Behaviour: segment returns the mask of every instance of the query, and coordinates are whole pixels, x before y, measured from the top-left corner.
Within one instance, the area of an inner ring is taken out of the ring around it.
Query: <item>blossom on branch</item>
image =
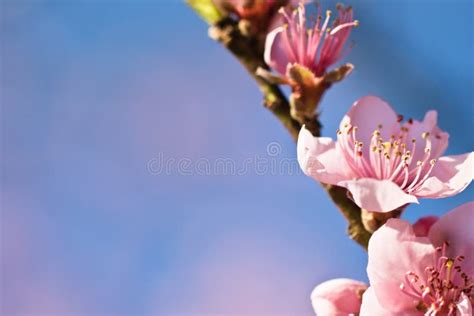
[[[270,11],[278,8],[285,4],[286,0],[213,0],[214,3],[223,11],[234,14],[238,17],[242,19],[255,19],[260,18],[264,16]]]
[[[474,202],[469,202],[449,212],[437,220],[430,228],[426,237],[419,237],[408,222],[398,219],[390,219],[387,223],[374,233],[369,243],[368,252],[368,265],[367,270],[370,283],[369,289],[364,293],[360,315],[460,315],[472,315],[472,305],[474,301],[474,231],[472,227],[474,220]]]
[[[353,201],[361,208],[370,212],[389,212],[400,208],[409,203],[418,203],[418,198],[442,198],[454,195],[464,190],[473,179],[474,167],[474,152],[452,156],[442,156],[448,145],[449,135],[437,126],[437,111],[429,111],[422,122],[410,119],[403,123],[403,117],[396,114],[390,106],[378,97],[366,96],[355,102],[340,124],[340,128],[337,132],[337,142],[327,137],[313,137],[310,132],[303,127],[300,132],[297,148],[298,160],[303,172],[320,182],[347,188]]]
[[[288,73],[288,69],[297,64],[307,69],[316,77],[322,77],[326,72],[329,67],[333,65],[341,59],[346,51],[344,49],[352,28],[359,23],[353,19],[353,13],[351,7],[345,8],[341,5],[337,6],[339,17],[333,21],[332,25],[329,25],[331,15],[331,11],[327,11],[324,21],[319,13],[318,18],[310,23],[309,28],[306,18],[306,12],[304,2],[300,2],[297,8],[291,12],[286,8],[282,7],[279,11],[282,15],[284,19],[284,24],[271,31],[267,36],[264,58],[267,64],[291,82],[292,78]]]
[[[261,69],[257,72],[261,76],[280,84],[286,84],[292,86],[292,93],[290,99],[292,117],[302,123],[309,119],[313,119],[315,110],[323,94],[333,83],[341,80],[351,72],[353,68],[352,64],[347,64],[331,72],[327,72],[328,68],[336,63],[347,53],[345,45],[349,37],[352,28],[359,23],[353,19],[353,13],[351,7],[345,8],[341,5],[336,6],[339,15],[330,26],[331,11],[327,11],[324,21],[319,11],[317,18],[307,24],[305,2],[301,2],[292,12],[288,7],[282,7],[279,11],[283,19],[282,23],[268,34],[266,39],[264,56],[265,62],[279,74],[274,76]]]

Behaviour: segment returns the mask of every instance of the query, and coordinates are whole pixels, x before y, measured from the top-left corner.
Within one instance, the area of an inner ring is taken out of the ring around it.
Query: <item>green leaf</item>
[[[186,0],[187,4],[203,19],[209,24],[214,24],[224,17],[223,16],[222,13],[217,9],[212,0]]]

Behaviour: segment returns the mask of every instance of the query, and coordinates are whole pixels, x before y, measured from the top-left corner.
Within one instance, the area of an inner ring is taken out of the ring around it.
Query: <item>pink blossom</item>
[[[276,10],[282,6],[286,4],[286,0],[212,0],[221,10],[230,12],[236,15],[240,18],[247,19],[257,19],[264,16],[272,10]]]
[[[326,17],[323,22],[320,13],[316,20],[307,25],[305,7],[304,5],[305,1],[301,1],[296,9],[292,12],[287,8],[281,8],[279,12],[282,14],[285,24],[279,26],[274,29],[267,35],[264,58],[267,64],[282,75],[287,77],[287,68],[295,63],[308,69],[317,77],[323,76],[328,68],[340,60],[344,53],[344,47],[353,26],[357,25],[357,21],[353,20],[352,8],[345,8],[341,5],[337,6],[339,17],[334,21],[331,29],[329,23],[331,11],[326,11]]]
[[[317,315],[326,316],[351,315],[357,315],[360,311],[362,296],[363,292],[367,289],[367,285],[361,282],[349,279],[334,279],[322,283],[314,289],[311,295],[311,299],[314,310]]]
[[[347,188],[356,204],[365,210],[380,212],[388,212],[410,203],[418,203],[418,198],[441,198],[454,195],[464,190],[473,179],[474,165],[474,156],[472,152],[461,155],[449,156],[442,156],[448,145],[449,134],[437,127],[437,111],[429,111],[421,122],[412,119],[402,122],[403,118],[395,113],[389,105],[378,97],[366,96],[355,102],[340,124],[340,128],[337,132],[337,142],[327,137],[313,137],[310,132],[303,127],[299,136],[297,149],[300,166],[305,173],[318,181]]]
[[[474,220],[474,201],[458,207],[441,217],[431,228],[427,237],[419,237],[415,235],[413,228],[408,222],[398,219],[390,219],[387,223],[374,233],[369,243],[368,252],[369,257],[367,270],[370,283],[370,287],[364,294],[360,315],[472,315],[472,304],[474,300],[474,231],[472,227]]]

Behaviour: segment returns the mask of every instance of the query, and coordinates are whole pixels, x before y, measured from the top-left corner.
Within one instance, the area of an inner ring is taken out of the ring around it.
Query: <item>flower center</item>
[[[324,75],[327,68],[335,63],[342,58],[345,53],[344,46],[349,36],[351,29],[358,25],[358,21],[352,19],[352,12],[351,8],[345,8],[340,5],[336,6],[340,16],[334,20],[331,28],[329,24],[332,13],[328,9],[324,20],[319,12],[317,18],[309,21],[309,26],[306,20],[306,10],[303,1],[299,5],[293,12],[289,12],[285,7],[280,8],[279,13],[284,17],[286,30],[282,34],[282,42],[285,53],[290,61],[304,66],[309,69],[318,77]]]
[[[405,282],[400,285],[401,291],[407,295],[419,300],[417,309],[425,313],[425,315],[456,315],[457,304],[461,298],[461,294],[465,294],[470,300],[474,298],[473,294],[474,282],[473,278],[462,271],[461,262],[465,259],[462,255],[452,258],[446,256],[446,250],[450,243],[445,242],[442,247],[437,247],[434,255],[435,266],[430,266],[426,268],[424,277],[421,277],[414,272],[410,271],[405,274]]]
[[[358,127],[347,124],[342,129],[337,131],[339,145],[342,150],[347,162],[352,170],[358,177],[362,177],[391,180],[407,192],[410,193],[418,189],[429,176],[436,163],[436,159],[432,159],[432,155],[430,135],[427,131],[420,135],[425,141],[425,146],[423,149],[423,154],[419,160],[414,161],[415,154],[420,150],[417,146],[416,138],[408,139],[408,134],[409,130],[407,126],[401,126],[399,131],[391,135],[389,139],[383,139],[380,131],[383,127],[380,123],[373,132],[370,139],[369,149],[364,150],[365,144],[358,140],[357,133]],[[409,119],[407,124],[412,124],[413,120]]]

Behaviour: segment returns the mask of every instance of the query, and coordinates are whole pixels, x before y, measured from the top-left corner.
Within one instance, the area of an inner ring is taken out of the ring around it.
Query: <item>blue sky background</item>
[[[250,170],[243,175],[181,175],[173,168],[169,174],[154,175],[146,168],[150,160],[159,157],[191,160],[229,158],[240,164],[256,155],[273,159],[295,158],[295,145],[277,120],[262,106],[260,93],[243,69],[224,49],[207,37],[207,26],[180,1],[40,1],[6,0],[1,2],[1,165],[1,315],[193,315],[218,314],[261,315],[312,315],[309,296],[314,285],[333,277],[348,277],[365,280],[366,254],[344,234],[346,223],[315,181],[299,174],[262,175]],[[448,155],[473,150],[473,1],[401,1],[351,1],[360,23],[352,37],[356,45],[346,60],[356,64],[355,73],[327,93],[321,106],[325,135],[333,136],[343,114],[356,99],[367,94],[380,95],[406,116],[421,119],[427,110],[435,108],[439,113],[439,125],[452,135]],[[426,214],[440,214],[473,198],[472,186],[458,196],[441,200],[426,200],[407,209],[404,217],[412,221]],[[270,158],[265,150],[271,142],[278,142],[282,152]],[[335,1],[322,1],[324,8],[334,8]]]

